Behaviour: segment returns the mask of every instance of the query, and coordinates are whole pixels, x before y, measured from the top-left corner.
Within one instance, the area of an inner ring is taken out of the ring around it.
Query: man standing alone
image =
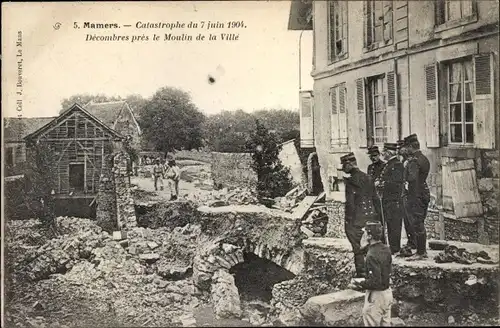
[[[417,250],[416,254],[408,258],[408,260],[421,260],[427,258],[426,249],[427,245],[426,231],[424,222],[427,214],[428,206],[430,199],[430,192],[426,181],[430,168],[430,164],[427,158],[420,150],[420,145],[416,134],[412,134],[404,140],[412,160],[407,163],[408,173],[405,184],[407,192],[407,203],[408,213],[415,232]]]
[[[352,247],[356,271],[356,277],[364,277],[364,256],[360,246],[361,238],[363,234],[362,230],[366,222],[378,220],[373,204],[373,199],[376,197],[373,182],[367,174],[359,170],[356,159],[352,152],[340,158],[342,169],[346,174],[345,183],[345,193],[346,197],[345,210],[345,233]]]
[[[391,309],[393,302],[393,298],[392,291],[390,287],[390,277],[392,270],[392,257],[389,247],[381,242],[382,234],[382,225],[378,222],[367,222],[361,242],[362,249],[367,248],[367,253],[365,261],[366,279],[353,279],[350,287],[356,290],[365,290],[365,303],[362,312],[363,320],[365,326],[391,326]]]
[[[401,240],[402,220],[403,214],[401,200],[401,191],[403,187],[403,177],[404,169],[403,165],[399,160],[397,156],[397,143],[384,143],[383,155],[386,161],[386,164],[381,173],[379,179],[375,180],[375,185],[381,198],[382,202],[384,221],[387,227],[387,231],[389,243],[392,254],[398,253],[401,248]]]

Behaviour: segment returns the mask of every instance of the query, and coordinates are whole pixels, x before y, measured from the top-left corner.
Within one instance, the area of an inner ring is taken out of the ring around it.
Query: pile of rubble
[[[260,203],[255,192],[249,189],[237,188],[229,190],[230,189],[226,188],[221,189],[212,191],[209,196],[211,200],[206,204],[211,207],[217,207],[235,205],[255,205]]]
[[[192,262],[200,229],[197,225],[188,225],[170,230],[164,228],[155,230],[146,228],[134,228],[126,234],[111,235],[103,231],[91,220],[75,218],[61,217],[55,221],[60,235],[42,244],[31,246],[21,245],[40,224],[31,221],[31,229],[19,230],[19,227],[27,227],[25,223],[14,222],[8,226],[12,232],[9,242],[16,246],[9,259],[15,264],[12,270],[13,281],[8,287],[12,296],[8,313],[11,324],[25,326],[29,321],[45,327],[73,325],[103,326],[131,325],[136,326],[182,326],[183,317],[204,302],[188,278],[192,271]],[[100,322],[94,322],[92,318],[99,318]]]

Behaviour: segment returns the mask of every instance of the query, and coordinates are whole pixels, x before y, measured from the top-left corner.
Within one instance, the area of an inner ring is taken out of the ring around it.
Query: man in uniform
[[[381,160],[380,152],[378,146],[370,146],[368,149],[368,154],[370,159],[372,163],[368,165],[367,172],[374,182],[379,178],[379,177],[385,164],[385,162]],[[377,198],[374,203],[374,206],[380,222],[383,223],[381,203],[380,199]],[[382,240],[384,243],[386,242],[385,231],[383,231],[384,234]]]
[[[346,235],[352,247],[356,271],[356,277],[364,277],[364,256],[360,246],[361,238],[363,234],[362,230],[366,222],[376,220],[377,218],[373,203],[375,196],[374,184],[369,175],[359,170],[356,159],[353,152],[341,157],[342,170],[346,173],[345,180],[345,193],[346,197],[345,212],[345,229]]]
[[[353,279],[350,287],[356,290],[365,290],[365,301],[362,313],[364,324],[366,326],[391,326],[391,309],[393,302],[393,298],[392,291],[390,287],[390,279],[392,268],[392,257],[389,247],[381,242],[383,228],[379,222],[368,222],[365,227],[363,237],[361,241],[361,248],[367,248],[367,253],[365,261],[366,279]]]
[[[389,243],[392,254],[398,253],[401,248],[401,240],[402,220],[403,214],[401,200],[401,191],[403,187],[403,177],[404,169],[403,165],[399,160],[397,156],[397,143],[384,143],[383,155],[386,163],[379,177],[375,182],[378,194],[382,201],[383,216],[383,220],[387,227],[387,231]]]
[[[385,164],[384,161],[381,160],[380,156],[380,152],[378,146],[372,146],[368,148],[368,154],[370,159],[372,163],[368,166],[367,172],[371,177],[374,182],[379,176]]]
[[[411,250],[416,248],[416,240],[415,233],[413,228],[413,224],[411,224],[409,216],[407,212],[407,195],[406,190],[403,183],[402,189],[402,193],[403,217],[404,225],[407,237],[407,245],[404,247],[406,251],[407,255],[411,255]],[[398,147],[399,149],[398,154],[403,165],[404,169],[403,177],[403,181],[407,181],[406,177],[408,176],[408,163],[410,159],[404,140],[398,140]]]
[[[430,164],[427,158],[420,150],[420,145],[416,134],[412,134],[405,139],[405,146],[407,147],[409,155],[412,159],[407,163],[407,173],[405,187],[407,194],[407,207],[410,218],[415,234],[417,252],[407,260],[421,260],[427,258],[426,247],[427,242],[425,226],[424,222],[427,214],[428,206],[430,199],[430,192],[426,181],[430,168]]]

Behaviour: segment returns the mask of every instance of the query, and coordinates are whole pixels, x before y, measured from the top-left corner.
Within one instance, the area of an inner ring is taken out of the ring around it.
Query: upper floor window
[[[436,3],[436,17],[437,25],[445,24],[446,23],[459,21],[473,17],[476,13],[475,2],[474,0],[465,0],[461,1],[453,0],[438,0]]]
[[[329,57],[330,61],[334,61],[346,58],[348,51],[347,46],[347,39],[348,33],[347,29],[348,19],[347,11],[348,3],[347,1],[328,1],[329,21],[328,19],[329,27]]]
[[[365,22],[365,47],[370,49],[389,44],[392,40],[393,36],[393,6],[392,1],[369,0],[365,2],[364,8]]]
[[[448,103],[450,140],[451,143],[471,144],[474,143],[474,100],[473,64],[471,58],[466,60],[450,63],[448,66],[448,91],[449,99]]]

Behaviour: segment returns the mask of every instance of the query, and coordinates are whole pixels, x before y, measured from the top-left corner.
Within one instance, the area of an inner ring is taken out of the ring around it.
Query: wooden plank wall
[[[56,161],[58,168],[59,175],[58,180],[58,193],[66,193],[70,192],[69,179],[69,163],[80,163],[85,164],[85,177],[86,193],[94,193],[98,191],[99,185],[99,181],[104,157],[112,152],[111,142],[112,136],[100,126],[83,113],[76,112],[60,123],[51,130],[45,133],[41,140],[50,145],[56,155]]]

